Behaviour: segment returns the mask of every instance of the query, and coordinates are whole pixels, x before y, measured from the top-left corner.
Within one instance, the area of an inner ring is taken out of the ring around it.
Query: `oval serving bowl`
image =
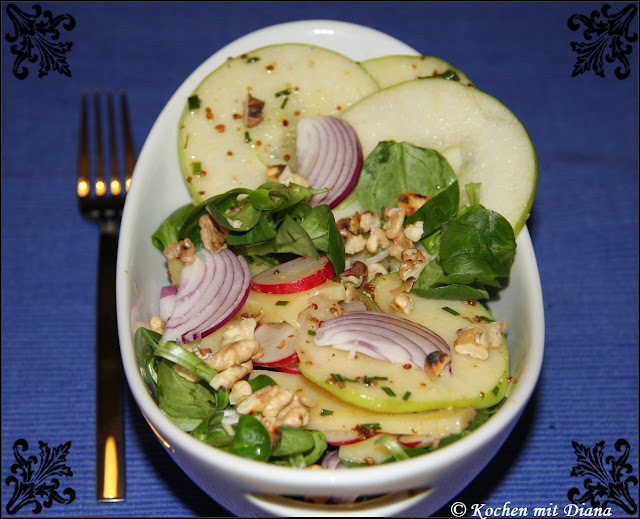
[[[249,34],[222,48],[198,67],[175,92],[157,119],[142,149],[127,198],[121,225],[117,269],[117,314],[122,357],[126,378],[136,403],[153,431],[175,462],[202,490],[231,512],[239,516],[341,516],[354,515],[385,516],[399,514],[430,516],[465,488],[496,454],[521,415],[537,383],[544,351],[544,316],[539,273],[528,229],[524,227],[517,238],[517,252],[509,283],[490,306],[497,318],[509,322],[509,334],[511,375],[518,381],[511,395],[490,421],[471,434],[430,454],[395,463],[341,471],[301,470],[258,462],[235,456],[206,445],[181,430],[164,415],[151,396],[141,376],[136,357],[133,336],[134,323],[157,314],[161,286],[166,283],[166,271],[159,253],[152,245],[150,236],[169,212],[191,200],[181,174],[177,150],[177,124],[187,98],[205,76],[230,57],[268,44],[292,42],[310,43],[338,51],[357,61],[388,54],[419,54],[414,49],[381,32],[354,24],[325,20],[311,20],[275,25]],[[381,497],[349,505],[317,505],[281,496],[319,496],[353,493]]]

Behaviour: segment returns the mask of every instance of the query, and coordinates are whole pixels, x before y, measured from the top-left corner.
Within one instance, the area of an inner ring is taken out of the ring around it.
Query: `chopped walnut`
[[[245,380],[239,380],[232,386],[229,395],[229,403],[232,405],[236,405],[239,400],[243,397],[249,396],[252,392],[251,385]]]
[[[241,364],[250,360],[259,360],[264,354],[263,350],[259,342],[254,339],[243,339],[228,344],[211,356],[204,359],[207,364],[217,371],[221,372],[232,366]]]
[[[419,209],[422,205],[432,197],[422,195],[415,193],[410,192],[406,192],[399,195],[397,200],[398,200],[397,206],[406,209],[406,215],[409,216]]]
[[[236,410],[241,414],[250,414],[258,417],[270,433],[272,441],[278,438],[278,426],[304,427],[309,423],[310,417],[309,409],[316,405],[312,400],[295,394],[290,390],[276,385],[274,386],[267,386],[245,397],[240,397],[236,405]]]
[[[377,215],[370,211],[364,211],[360,216],[360,232],[363,233],[369,232],[376,228],[380,228],[380,221]]]
[[[291,167],[287,165],[281,171],[277,165],[279,172],[275,177],[276,181],[281,183],[288,187],[292,183],[300,185],[304,187],[309,187],[309,184],[306,178],[294,172]]]
[[[254,127],[258,124],[263,120],[262,110],[264,106],[264,102],[254,97],[249,93],[247,96],[246,108],[245,117],[245,123],[246,127],[250,128]]]
[[[353,265],[353,267],[347,270],[340,274],[340,278],[341,282],[345,285],[350,284],[355,287],[359,287],[364,280],[367,273],[367,267],[364,263],[360,261],[356,261]]]
[[[386,232],[387,237],[392,240],[402,233],[404,226],[404,220],[406,216],[406,209],[397,207],[395,208],[391,208],[383,212],[385,221],[383,228]]]
[[[217,390],[222,387],[228,389],[234,386],[239,381],[245,377],[251,372],[252,364],[248,365],[243,365],[239,364],[237,365],[233,365],[223,370],[213,377],[209,383],[210,386]]]
[[[366,241],[363,235],[355,235],[350,232],[346,239],[344,244],[345,246],[345,254],[355,254],[365,249]]]
[[[348,218],[340,218],[336,223],[336,225],[342,237],[346,238],[353,233],[349,230],[350,223],[350,219]]]
[[[415,278],[417,279],[422,269],[427,263],[426,254],[421,250],[413,248],[409,248],[404,250],[401,254],[402,265],[400,267],[398,273],[399,277],[404,281],[410,278]]]
[[[150,321],[150,329],[155,332],[162,334],[164,333],[165,324],[163,320],[158,316],[153,316]]]
[[[424,221],[418,221],[414,223],[406,226],[405,226],[404,230],[404,234],[407,238],[413,242],[416,242],[420,240],[424,231]]]
[[[380,263],[372,263],[367,265],[367,274],[366,281],[367,283],[376,277],[380,275],[384,275],[388,273],[388,269]]]
[[[405,294],[401,294],[394,297],[392,304],[394,308],[408,315],[411,313],[414,307],[413,301],[410,296]]]
[[[280,175],[284,170],[288,166],[282,165],[272,165],[267,167],[266,176],[269,181],[273,182],[277,182]]]
[[[221,344],[223,347],[231,343],[245,339],[254,339],[254,334],[257,323],[256,319],[251,317],[243,317],[240,321],[240,323],[227,326],[222,335],[222,342]]]
[[[200,233],[201,239],[206,250],[212,253],[216,253],[227,247],[226,237],[228,230],[219,226],[211,214],[207,213],[200,217],[199,221]]]
[[[506,330],[508,323],[504,322],[493,322],[491,323],[481,324],[471,327],[459,329],[457,333],[457,338],[454,344],[455,351],[461,354],[469,355],[474,358],[481,360],[487,360],[489,353],[489,348],[498,348],[502,343],[502,333]]]
[[[390,242],[385,233],[380,227],[372,228],[366,241],[366,248],[369,253],[374,254],[381,248],[386,250],[389,246]]]
[[[181,259],[186,264],[192,264],[195,260],[194,253],[195,255],[195,246],[188,237],[185,239],[171,244],[164,249],[163,253],[168,259],[177,258]]]
[[[429,354],[426,359],[424,368],[426,373],[433,379],[440,375],[444,369],[450,362],[451,358],[448,354],[441,351],[434,351]]]

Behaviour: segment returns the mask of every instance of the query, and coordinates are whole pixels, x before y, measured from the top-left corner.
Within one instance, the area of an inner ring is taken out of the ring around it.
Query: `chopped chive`
[[[289,301],[284,300],[280,300],[275,303],[276,306],[284,306],[288,305]]]
[[[454,310],[449,307],[446,306],[441,308],[446,311],[455,316],[460,315],[460,313]]]
[[[388,395],[394,397],[396,396],[395,392],[390,388],[386,386],[381,386],[382,390]]]
[[[252,57],[248,59],[247,58],[246,63],[251,63],[259,61],[261,59],[258,57]]]
[[[244,136],[244,142],[251,142],[251,140],[250,135],[248,131],[245,131]]]
[[[199,175],[201,172],[201,162],[197,161],[199,162],[193,162],[192,165],[192,173],[195,175]]]
[[[359,425],[362,427],[370,428],[374,429],[379,430],[381,429],[381,425],[378,423],[368,423],[366,424],[364,423]]]
[[[358,382],[357,380],[353,379],[348,379],[337,373],[332,373],[331,376],[336,382],[352,382],[357,384]]]
[[[289,97],[287,97],[289,96],[285,97],[280,107],[280,109],[284,109],[284,108],[286,105],[288,101]]]
[[[388,378],[387,377],[379,376],[370,377],[368,376],[364,376],[363,382],[365,386],[370,386],[373,381],[384,380],[388,380]]]
[[[188,105],[190,110],[194,110],[199,108],[200,106],[200,101],[198,96],[196,95],[191,95],[193,96],[188,97]]]
[[[406,401],[407,400],[408,400],[411,394],[412,393],[408,391],[403,395],[402,400]]]
[[[497,395],[499,391],[499,387],[497,386],[496,386],[492,389],[492,394],[493,392],[494,396],[498,396]]]
[[[315,336],[317,332],[313,330],[308,330],[308,335],[313,336]]]
[[[275,94],[275,97],[287,96],[291,94],[291,93],[290,89],[287,89],[280,91]]]
[[[493,323],[491,322],[495,322],[494,320],[488,317],[484,316],[480,316],[480,318],[486,322]]]
[[[330,416],[334,413],[332,412],[334,411],[326,409],[322,409],[320,413],[321,415],[326,416]]]

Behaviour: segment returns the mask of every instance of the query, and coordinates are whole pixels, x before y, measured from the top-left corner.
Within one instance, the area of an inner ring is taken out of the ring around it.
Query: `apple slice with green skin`
[[[290,324],[285,322],[277,323],[259,323],[254,332],[254,339],[259,342],[264,352],[263,357],[258,360],[254,361],[255,365],[267,367],[286,367],[298,364],[299,360],[295,348],[295,340],[297,332],[296,328]]]
[[[299,257],[261,272],[251,279],[250,288],[257,292],[272,294],[288,294],[306,291],[321,285],[334,276],[334,269],[328,257],[320,256],[316,259],[305,257]]]
[[[413,413],[398,413],[378,412],[358,407],[344,401],[300,375],[256,369],[254,369],[249,378],[264,374],[270,376],[278,385],[312,401],[316,404],[310,409],[310,418],[306,428],[326,432],[328,443],[343,444],[352,443],[359,439],[366,438],[365,429],[392,434],[418,434],[430,437],[434,440],[465,430],[475,418],[476,410],[470,407],[455,409],[442,409]]]
[[[359,137],[365,158],[382,141],[407,142],[417,146],[436,150],[446,158],[456,174],[461,188],[460,205],[469,204],[464,186],[469,183],[480,183],[480,203],[507,219],[517,235],[527,221],[536,192],[538,181],[538,167],[535,149],[524,127],[511,111],[495,98],[473,87],[465,86],[459,82],[435,77],[409,81],[388,87],[361,100],[341,115],[352,125]],[[366,167],[360,175],[367,175]]]
[[[308,44],[287,43],[264,46],[228,60],[204,79],[190,96],[191,104],[185,99],[185,108],[178,126],[178,149],[182,172],[195,203],[238,186],[253,189],[266,181],[266,170],[269,165],[289,165],[296,171],[296,130],[298,118],[320,115],[338,115],[355,102],[379,89],[377,83],[360,64],[334,51]],[[246,118],[250,109],[254,117]],[[249,94],[257,101],[249,102]],[[256,103],[264,103],[261,109]]]
[[[387,55],[366,60],[361,62],[362,66],[369,72],[382,88],[406,81],[416,79],[436,76],[451,72],[456,75],[450,79],[458,81],[465,85],[472,84],[468,77],[460,70],[445,60],[433,56],[401,55]]]
[[[480,304],[472,305],[462,301],[428,299],[408,294],[415,308],[408,316],[392,309],[393,291],[402,284],[396,273],[374,278],[371,283],[374,287],[374,299],[383,312],[409,319],[425,326],[440,336],[451,348],[451,369],[432,379],[425,371],[378,359],[359,353],[354,354],[328,346],[316,346],[312,338],[300,333],[296,348],[300,361],[300,369],[304,376],[345,402],[374,411],[393,413],[408,413],[439,409],[472,407],[478,409],[492,406],[500,402],[506,393],[509,383],[509,353],[506,338],[498,348],[490,348],[488,358],[482,361],[458,352],[452,347],[459,329],[469,327],[484,320],[493,320],[489,310]],[[367,384],[366,379],[376,382]]]

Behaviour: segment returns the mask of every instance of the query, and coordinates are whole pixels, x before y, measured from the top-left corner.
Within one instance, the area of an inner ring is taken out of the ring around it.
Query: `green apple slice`
[[[537,190],[538,172],[536,152],[529,136],[524,127],[511,111],[495,98],[473,87],[466,86],[458,82],[436,77],[408,81],[381,90],[360,101],[341,115],[353,126],[361,142],[364,156],[368,155],[380,141],[389,140],[412,143],[417,146],[434,149],[444,155],[456,173],[461,187],[461,204],[469,203],[463,186],[469,183],[480,183],[480,204],[499,213],[509,221],[517,235],[526,222]]]
[[[185,108],[179,124],[178,145],[182,172],[195,202],[236,187],[255,188],[266,181],[266,166],[289,164],[295,171],[296,161],[296,128],[298,118],[317,115],[338,115],[355,102],[377,90],[378,84],[361,65],[339,53],[312,45],[291,43],[266,46],[228,60],[204,79],[190,97],[197,100],[198,107],[190,107],[185,98]],[[261,112],[262,120],[253,126],[246,118],[249,95],[264,103]]]
[[[473,407],[477,409],[495,405],[504,397],[509,383],[509,353],[506,338],[498,348],[490,349],[487,360],[480,360],[457,352],[453,347],[459,329],[468,327],[485,319],[492,320],[490,312],[480,304],[470,305],[461,301],[429,299],[408,294],[413,301],[414,309],[408,316],[398,312],[391,306],[394,291],[401,283],[396,273],[373,279],[375,301],[384,312],[410,319],[429,328],[445,340],[451,348],[451,371],[432,379],[423,369],[408,369],[401,365],[360,354],[352,355],[348,352],[325,346],[315,346],[312,337],[305,338],[303,332],[296,346],[296,350],[300,361],[299,368],[304,376],[342,400],[373,411],[393,413],[408,413],[440,409]],[[371,383],[365,383],[365,376]]]
[[[381,89],[383,88],[406,81],[416,79],[436,76],[444,74],[449,71],[455,73],[454,79],[466,85],[472,84],[469,78],[460,70],[445,60],[432,56],[398,55],[387,55],[366,60],[360,63],[370,73],[379,84]]]
[[[251,372],[250,379],[262,374],[270,376],[279,386],[291,390],[297,395],[312,400],[316,405],[310,409],[310,420],[306,428],[313,430],[319,430],[329,434],[353,434],[357,439],[357,428],[374,425],[377,431],[393,434],[421,435],[435,440],[465,430],[476,416],[476,411],[471,407],[456,409],[441,409],[419,413],[391,413],[377,412],[355,406],[338,398],[301,375],[255,369]]]

